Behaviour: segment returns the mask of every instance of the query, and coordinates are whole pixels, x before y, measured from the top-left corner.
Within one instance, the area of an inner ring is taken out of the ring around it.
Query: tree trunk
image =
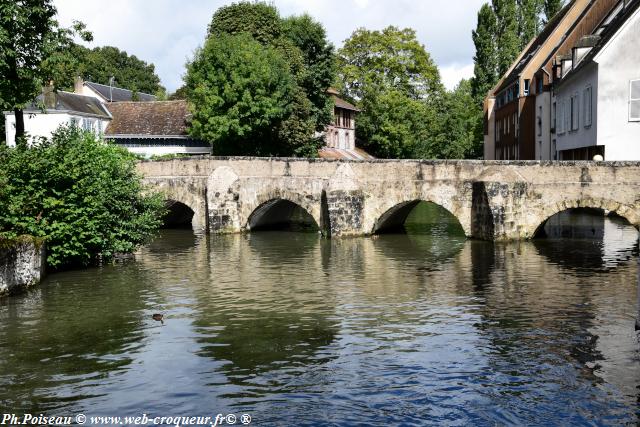
[[[15,142],[18,146],[19,141],[25,134],[24,122],[24,118],[23,109],[14,109],[15,119],[15,131],[16,129],[15,138]]]

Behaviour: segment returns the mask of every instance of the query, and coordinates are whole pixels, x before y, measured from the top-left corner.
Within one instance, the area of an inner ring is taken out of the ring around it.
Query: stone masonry
[[[194,211],[193,227],[216,233],[232,233],[249,231],[252,215],[260,208],[260,216],[267,217],[269,205],[275,200],[287,200],[304,208],[326,234],[334,237],[368,235],[403,220],[413,203],[421,200],[436,203],[451,212],[459,221],[467,236],[487,240],[503,241],[532,238],[549,217],[565,209],[579,207],[601,208],[618,214],[637,227],[640,223],[640,162],[604,162],[438,161],[398,160],[345,161],[314,159],[259,158],[226,158],[205,156],[161,161],[142,161],[138,166],[147,183],[165,193],[167,198],[184,203]]]

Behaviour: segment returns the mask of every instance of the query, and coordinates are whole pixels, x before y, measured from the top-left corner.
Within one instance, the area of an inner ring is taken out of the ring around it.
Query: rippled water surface
[[[636,230],[614,219],[606,219],[597,237],[564,233],[550,222],[548,239],[514,244],[494,244],[457,238],[446,226],[421,234],[325,240],[315,234],[271,232],[229,236],[195,235],[189,231],[166,231],[132,261],[112,266],[54,274],[29,293],[0,300],[0,400],[5,411],[56,414],[119,415],[214,415],[218,413],[251,414],[254,425],[502,425],[506,424],[573,425],[617,425],[638,423],[640,364],[634,330],[638,270]],[[165,314],[164,326],[152,319],[154,312]]]

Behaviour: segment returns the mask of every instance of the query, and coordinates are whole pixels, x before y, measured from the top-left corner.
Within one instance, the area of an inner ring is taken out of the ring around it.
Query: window
[[[638,80],[632,80],[630,83],[630,89],[629,112],[629,121],[640,121],[640,79]]]
[[[587,127],[591,126],[592,122],[592,90],[591,86],[587,86],[584,90],[583,96],[584,118],[584,126]]]
[[[71,117],[70,120],[70,126],[73,127],[77,127],[78,125],[78,119],[75,117]]]
[[[103,124],[101,120],[98,120],[98,132],[101,136],[103,133]]]
[[[571,98],[571,126],[569,130],[574,131],[578,130],[579,116],[579,110],[578,95],[576,92]]]
[[[94,120],[90,119],[84,119],[83,122],[83,129],[87,131],[92,131],[93,129]]]
[[[525,79],[524,82],[524,96],[528,96],[530,91],[530,79]]]

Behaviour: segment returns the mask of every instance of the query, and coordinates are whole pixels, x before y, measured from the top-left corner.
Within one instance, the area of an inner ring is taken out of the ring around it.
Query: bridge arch
[[[191,219],[191,226],[193,230],[202,230],[206,229],[206,205],[204,193],[204,188],[200,188],[191,182],[187,183],[179,182],[172,180],[158,180],[146,179],[145,183],[153,190],[160,192],[164,197],[166,205],[170,212],[174,210],[173,214],[185,216],[189,214],[189,210],[193,212]]]
[[[442,204],[423,198],[416,198],[414,199],[397,202],[393,204],[387,204],[379,210],[381,214],[376,215],[375,220],[371,229],[370,234],[377,234],[386,231],[393,231],[401,229],[410,213],[419,203],[423,202],[430,203],[446,211],[451,217],[455,218],[467,237],[470,231],[465,228],[465,223],[450,209]]]
[[[321,208],[320,197],[279,190],[265,193],[256,198],[255,202],[245,207],[242,223],[244,229],[248,231],[260,229],[269,229],[286,228],[287,224],[295,227],[310,228],[317,230],[321,230],[321,226],[323,222],[321,218]]]
[[[164,218],[164,228],[193,228],[193,220],[195,212],[187,205],[179,201],[169,199],[165,201],[165,205],[168,211]]]
[[[564,211],[571,209],[583,208],[588,209],[599,209],[612,212],[626,220],[638,230],[640,226],[640,215],[633,207],[607,199],[573,199],[569,200],[564,200],[556,204],[545,206],[536,215],[533,221],[531,221],[526,231],[525,236],[529,238],[533,238],[540,234],[548,220],[555,215]]]

